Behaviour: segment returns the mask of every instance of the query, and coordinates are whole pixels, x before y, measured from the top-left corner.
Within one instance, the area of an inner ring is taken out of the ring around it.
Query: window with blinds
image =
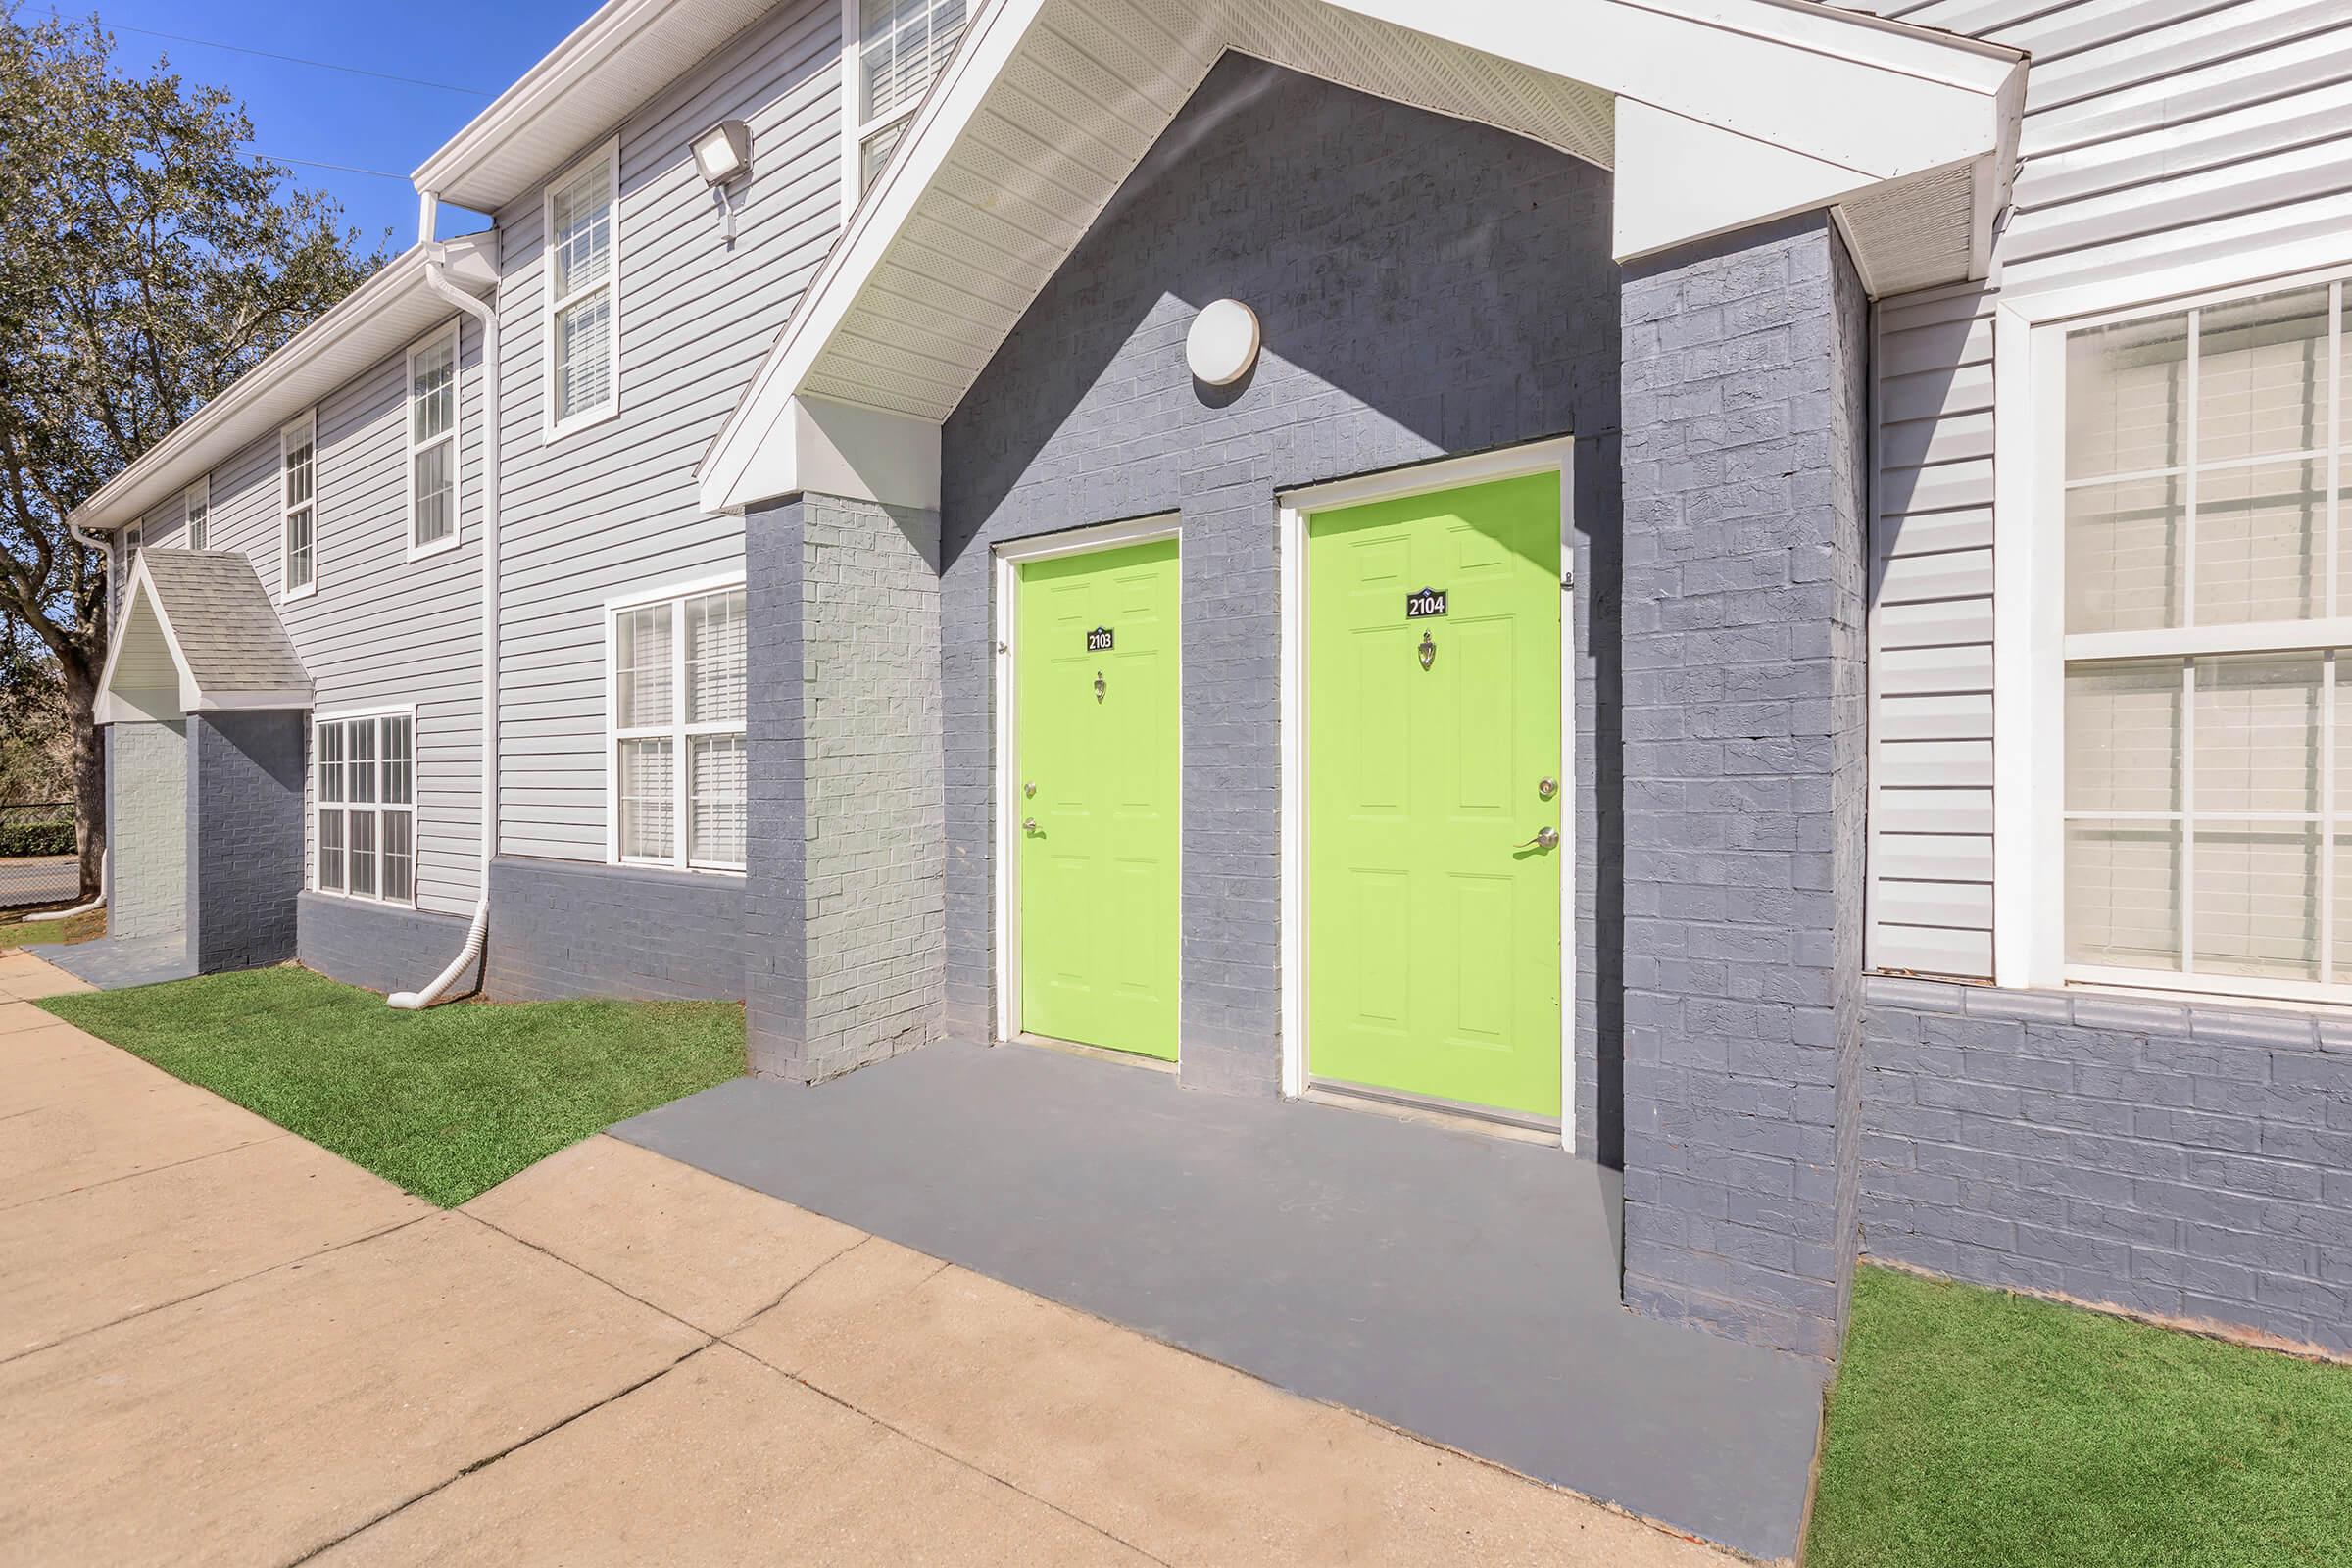
[[[288,599],[299,598],[316,591],[315,424],[312,416],[306,416],[280,429],[281,530],[281,596]]]
[[[745,744],[747,645],[745,590],[732,587],[612,612],[613,851],[618,861],[739,871],[746,861],[748,773]]]
[[[858,0],[859,28],[856,62],[857,82],[852,111],[858,154],[859,195],[871,188],[925,92],[950,60],[966,27],[967,0]]]
[[[409,554],[412,559],[458,544],[457,452],[458,448],[458,330],[454,323],[408,352],[409,523]]]
[[[617,411],[617,146],[612,144],[550,184],[546,194],[547,268],[545,311],[547,429],[551,436],[611,416]]]
[[[209,475],[201,477],[187,488],[184,494],[186,524],[185,547],[200,552],[208,547],[210,500],[209,491]]]
[[[416,900],[415,754],[413,713],[405,711],[318,719],[313,739],[314,884],[319,893],[412,906]]]
[[[2344,286],[2339,280],[2080,330],[2067,338],[2065,523],[2065,952],[2071,977],[2289,997],[2352,999],[2352,908],[2343,890],[2347,844],[2339,828],[2352,785],[2337,665],[2352,643],[2352,551],[2344,548],[2343,449],[2352,431],[2343,386]]]

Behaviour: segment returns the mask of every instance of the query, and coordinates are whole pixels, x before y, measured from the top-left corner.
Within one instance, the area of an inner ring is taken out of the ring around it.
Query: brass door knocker
[[[1430,633],[1425,631],[1418,650],[1419,662],[1425,671],[1433,668],[1436,652],[1434,641]]]
[[[1093,684],[1096,697],[1099,704],[1103,701],[1106,690],[1106,683],[1102,673],[1099,669]]]

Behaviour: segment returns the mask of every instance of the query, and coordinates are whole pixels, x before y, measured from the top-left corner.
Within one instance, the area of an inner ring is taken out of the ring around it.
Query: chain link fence
[[[74,902],[79,886],[75,841],[75,808],[71,801],[0,806],[0,909],[64,905]]]

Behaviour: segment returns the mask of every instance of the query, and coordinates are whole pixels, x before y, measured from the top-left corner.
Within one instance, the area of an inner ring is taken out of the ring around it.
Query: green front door
[[[1561,482],[1554,472],[1317,514],[1308,518],[1307,692],[1307,1052],[1313,1078],[1554,1120],[1561,1116],[1560,913],[1566,849],[1530,843],[1544,828],[1569,838],[1555,782],[1560,778]]]
[[[1030,1034],[1174,1060],[1178,1050],[1178,545],[1170,539],[1020,564],[1017,578],[1014,807],[1018,819],[1022,1029]]]

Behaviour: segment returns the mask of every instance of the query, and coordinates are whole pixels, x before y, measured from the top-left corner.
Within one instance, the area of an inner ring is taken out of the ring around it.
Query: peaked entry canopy
[[[161,549],[138,555],[122,594],[114,639],[102,676],[96,719],[100,723],[175,718],[197,711],[307,709],[313,705],[313,685],[249,558],[238,552]]]
[[[1882,295],[1984,274],[2013,163],[2026,69],[2018,51],[1796,0],[994,0],[982,10],[843,240],[836,246],[699,470],[704,503],[716,511],[807,489],[908,505],[937,504],[938,430],[1029,305],[1225,51],[1234,50],[1396,101],[1504,128],[1615,172],[1613,253],[1623,261],[1804,210],[1835,209],[1867,286]]]

